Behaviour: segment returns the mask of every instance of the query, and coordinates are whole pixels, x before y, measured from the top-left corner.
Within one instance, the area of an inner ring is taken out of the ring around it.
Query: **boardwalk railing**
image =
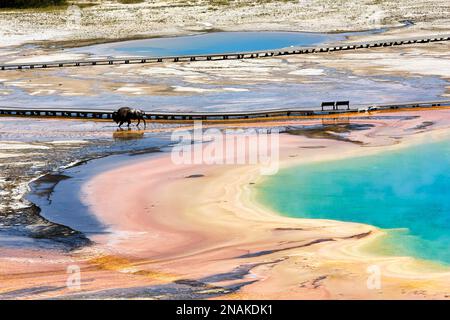
[[[438,101],[420,101],[400,103],[357,105],[345,110],[321,110],[320,107],[309,109],[292,108],[282,109],[273,109],[252,111],[220,112],[162,112],[152,111],[146,112],[146,118],[150,120],[174,120],[181,121],[204,120],[225,120],[248,119],[264,118],[283,117],[295,117],[321,115],[333,115],[354,112],[377,110],[383,110],[405,108],[422,108],[444,106],[450,106],[450,100],[442,100]],[[113,111],[104,109],[73,109],[53,108],[39,109],[8,107],[0,107],[0,115],[35,117],[53,117],[70,118],[93,119],[111,119]]]
[[[39,62],[16,63],[8,64],[0,64],[0,70],[12,70],[24,69],[47,68],[88,66],[99,65],[132,64],[154,63],[167,62],[208,61],[234,59],[247,59],[288,55],[305,54],[330,52],[346,50],[352,50],[368,48],[395,46],[422,43],[426,43],[446,41],[450,41],[450,35],[437,35],[424,38],[388,39],[368,42],[346,43],[335,45],[308,47],[290,47],[274,50],[243,52],[227,53],[200,55],[160,56],[162,57],[133,57],[111,58],[102,58],[78,60],[70,60]]]

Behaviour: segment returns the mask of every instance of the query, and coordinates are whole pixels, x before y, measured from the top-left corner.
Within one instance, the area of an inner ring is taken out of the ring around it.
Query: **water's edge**
[[[293,165],[283,169],[277,174],[278,178],[270,177],[265,177],[254,190],[255,194],[254,199],[262,206],[276,213],[294,218],[321,219],[334,220],[342,222],[349,222],[369,225],[383,231],[385,235],[375,240],[368,245],[364,246],[364,251],[371,255],[384,256],[410,256],[433,267],[435,267],[447,269],[450,265],[447,255],[442,254],[437,258],[430,257],[434,254],[427,251],[418,251],[417,248],[427,248],[427,246],[419,242],[429,241],[411,232],[407,223],[400,227],[382,225],[365,221],[364,218],[355,217],[347,219],[338,214],[334,214],[330,212],[318,214],[299,210],[295,211],[299,207],[286,207],[280,206],[280,201],[274,201],[277,183],[277,179],[283,180],[283,184],[292,187],[292,185],[288,178],[290,172],[311,169],[312,164],[304,164],[298,165]],[[442,143],[446,144],[448,141],[443,142],[423,143],[419,145],[408,146],[392,153],[395,154],[405,152],[410,152],[422,147],[428,148],[432,145]],[[361,161],[372,158],[373,160],[374,155],[360,155],[345,161]],[[342,161],[341,159],[318,164],[318,168],[323,165],[334,165]],[[381,157],[386,156],[390,156],[390,152],[387,150],[381,152]],[[305,188],[301,191],[305,193],[310,192],[310,189]],[[294,190],[300,187],[294,183]],[[443,225],[446,226],[445,215]],[[445,247],[440,249],[445,251]],[[361,205],[358,202],[356,206]]]

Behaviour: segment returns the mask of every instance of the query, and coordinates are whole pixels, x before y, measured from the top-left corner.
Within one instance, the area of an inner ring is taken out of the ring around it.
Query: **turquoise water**
[[[88,53],[96,55],[118,56],[122,55],[141,56],[169,56],[213,54],[254,51],[259,51],[301,46],[314,46],[322,43],[340,41],[345,39],[349,36],[382,33],[387,29],[374,29],[374,30],[354,32],[338,33],[289,32],[274,32],[270,31],[248,32],[214,32],[194,35],[173,37],[156,38],[137,40],[123,41],[114,43],[100,44],[71,49],[72,52],[80,53]]]
[[[294,217],[318,218],[357,222],[373,225],[388,230],[389,236],[384,239],[380,250],[385,254],[413,256],[450,265],[450,140],[436,143],[423,144],[405,149],[369,156],[323,163],[309,164],[282,170],[276,175],[269,177],[259,187],[259,198],[263,204],[283,214]]]
[[[83,52],[88,51],[95,54],[118,55],[151,56],[161,56],[190,55],[254,51],[275,49],[293,46],[309,46],[332,40],[341,40],[348,34],[331,34],[299,32],[213,32],[204,34],[185,36],[160,38],[126,41],[109,44],[101,44],[80,48],[73,50]]]

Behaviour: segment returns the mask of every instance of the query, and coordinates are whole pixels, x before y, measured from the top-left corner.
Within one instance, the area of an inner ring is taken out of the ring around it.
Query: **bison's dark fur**
[[[144,126],[146,126],[145,117],[145,112],[141,110],[128,108],[129,107],[123,107],[112,113],[112,119],[121,127],[123,123],[127,122],[129,127],[133,119],[134,120],[138,120],[137,126],[139,126],[142,119]]]

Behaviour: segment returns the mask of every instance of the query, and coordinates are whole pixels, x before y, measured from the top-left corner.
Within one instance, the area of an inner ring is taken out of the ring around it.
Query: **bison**
[[[145,116],[145,112],[141,110],[129,108],[130,107],[123,107],[112,113],[112,118],[118,125],[119,123],[119,128],[121,127],[123,123],[127,122],[129,127],[133,119],[134,120],[138,120],[137,126],[139,126],[141,121],[142,120],[144,124],[144,127],[146,127]]]

